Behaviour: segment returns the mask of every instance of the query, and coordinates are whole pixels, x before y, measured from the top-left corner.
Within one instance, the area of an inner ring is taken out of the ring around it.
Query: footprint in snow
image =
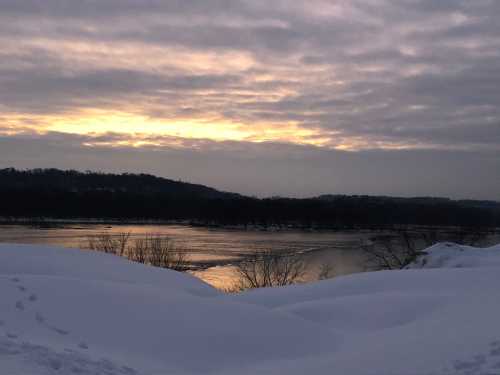
[[[35,320],[40,324],[44,324],[45,323],[45,319],[43,315],[41,313],[37,312],[36,312],[35,316]]]
[[[15,283],[21,282],[20,281],[20,279],[16,277],[12,278],[10,280]]]
[[[23,302],[21,301],[17,301],[15,305],[16,309],[21,310],[19,311],[23,311],[25,307],[24,306]]]
[[[15,334],[10,332],[8,332],[7,331],[6,336],[11,339],[15,339],[18,338],[18,335]]]
[[[3,341],[5,342],[0,343],[0,355],[16,355],[21,354],[21,350],[19,350],[13,342],[7,341]]]
[[[133,368],[126,366],[122,366],[120,370],[120,372],[124,374],[131,375],[137,374],[137,373]]]
[[[78,345],[79,348],[83,349],[87,349],[89,348],[87,344],[84,342],[80,342]]]
[[[500,356],[500,341],[492,341],[494,342],[490,343],[490,356]]]
[[[18,290],[24,293],[27,290],[26,287],[25,287],[21,285],[19,285],[18,288]]]
[[[69,333],[69,331],[63,329],[59,329],[61,328],[50,326],[52,327],[49,327],[51,330],[59,334],[60,335],[68,335]]]
[[[58,371],[62,366],[62,362],[59,360],[55,358],[49,358],[48,363],[50,367],[54,370]]]
[[[31,302],[35,302],[38,298],[36,294],[31,294],[28,299]]]
[[[486,360],[485,356],[481,355],[476,355],[478,356],[474,356],[472,360],[468,361],[455,361],[454,366],[455,371],[459,371],[472,372],[470,371],[476,372],[480,370],[486,364]]]
[[[44,325],[51,330],[56,333],[60,335],[68,335],[70,332],[66,330],[50,325],[46,324],[46,320],[44,316],[39,312],[36,312],[35,315],[35,319],[38,324]]]

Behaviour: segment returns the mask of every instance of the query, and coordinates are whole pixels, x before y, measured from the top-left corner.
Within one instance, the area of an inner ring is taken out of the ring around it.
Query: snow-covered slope
[[[426,268],[447,268],[496,267],[500,267],[500,258],[499,254],[500,245],[488,249],[478,248],[456,244],[448,242],[439,243],[425,250],[426,255],[421,257],[413,264],[408,267],[409,269]]]
[[[483,250],[441,243],[429,249],[424,262],[420,259],[412,270],[376,272],[346,276],[313,284],[253,291],[237,295],[223,295],[192,276],[132,263],[122,258],[100,253],[32,246],[0,245],[0,374],[12,375],[51,374],[221,374],[338,374],[347,375],[500,374],[500,247]]]

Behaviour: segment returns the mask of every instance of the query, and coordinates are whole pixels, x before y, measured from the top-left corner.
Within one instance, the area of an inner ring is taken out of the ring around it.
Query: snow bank
[[[440,244],[428,249],[427,254],[408,270],[376,272],[346,276],[313,284],[252,291],[236,295],[224,295],[192,276],[132,263],[122,258],[99,253],[34,246],[0,245],[0,373],[8,375],[55,374],[224,374],[340,374],[347,375],[500,374],[500,329],[498,323],[500,312],[500,247],[481,250],[448,244]]]
[[[425,250],[426,255],[420,257],[415,263],[410,265],[408,268],[460,268],[485,267],[500,267],[500,259],[499,255],[500,249],[500,245],[485,249],[466,246],[448,242],[439,243]]]

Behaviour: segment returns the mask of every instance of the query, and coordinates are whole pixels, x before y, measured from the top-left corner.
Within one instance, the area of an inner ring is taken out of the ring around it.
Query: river
[[[233,266],[235,262],[256,251],[293,252],[302,254],[308,266],[304,281],[316,280],[322,265],[330,266],[330,277],[364,271],[366,267],[366,256],[360,249],[360,243],[383,233],[367,230],[345,231],[307,231],[291,230],[269,231],[198,227],[182,225],[121,224],[117,225],[76,223],[63,223],[43,226],[25,225],[0,225],[0,243],[18,243],[57,246],[68,248],[87,248],[89,237],[104,233],[115,235],[122,233],[131,233],[130,241],[150,235],[159,235],[169,237],[177,248],[187,252],[192,274],[210,284],[223,289],[230,289],[237,281],[238,277]],[[500,242],[499,233],[489,237],[483,246]]]
[[[196,227],[184,225],[116,225],[92,224],[62,224],[46,226],[14,225],[0,225],[0,243],[18,243],[57,246],[69,248],[83,248],[87,246],[89,236],[104,233],[116,234],[123,233],[131,233],[131,239],[144,237],[151,233],[169,237],[174,241],[175,245],[188,253],[190,263],[197,269],[192,274],[215,286],[225,288],[234,283],[236,276],[230,263],[252,252],[260,250],[283,251],[291,251],[303,253],[309,265],[307,279],[313,279],[321,264],[328,264],[332,266],[332,275],[347,274],[362,271],[364,267],[362,253],[358,250],[360,241],[373,236],[375,232],[367,231],[300,231],[296,230],[276,231],[251,231],[231,229]]]

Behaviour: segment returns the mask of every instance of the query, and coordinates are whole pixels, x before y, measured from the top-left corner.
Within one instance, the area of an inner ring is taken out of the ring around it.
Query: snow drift
[[[107,254],[36,246],[0,245],[0,373],[8,375],[55,374],[180,374],[322,374],[363,375],[500,374],[500,246],[487,249],[478,249],[446,243],[434,246],[408,270],[375,272],[346,276],[313,284],[251,291],[237,295],[222,294],[201,281],[188,275],[141,265]]]

